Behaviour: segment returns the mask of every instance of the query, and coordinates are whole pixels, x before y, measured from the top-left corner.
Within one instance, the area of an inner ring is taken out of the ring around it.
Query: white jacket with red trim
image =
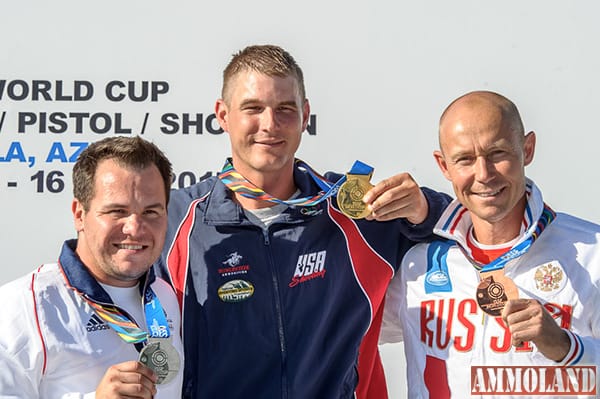
[[[29,274],[0,287],[0,325],[2,329],[0,336],[0,398],[39,399],[61,399],[94,398],[96,387],[109,367],[118,363],[138,359],[139,355],[133,344],[127,344],[101,319],[77,291],[97,302],[108,295],[81,264],[74,252],[75,240],[64,243],[58,264],[46,264]],[[164,280],[154,278],[152,271],[147,278],[165,311],[172,335],[171,341],[181,356],[182,366],[177,376],[167,384],[159,385],[156,399],[171,399],[180,397],[183,372],[183,352],[179,335],[180,319],[177,301],[173,290]],[[143,321],[137,321],[139,326],[144,326]]]
[[[568,333],[571,340],[571,350],[560,364],[545,358],[530,342],[521,348],[512,348],[509,332],[501,318],[485,315],[476,302],[476,291],[480,280],[478,272],[462,251],[469,251],[466,241],[471,224],[469,213],[455,200],[446,210],[434,230],[436,234],[453,241],[438,241],[413,247],[405,256],[400,271],[392,281],[387,294],[380,342],[404,341],[408,382],[408,397],[412,399],[427,398],[476,398],[471,391],[471,366],[527,366],[588,365],[595,366],[600,364],[600,274],[600,226],[565,214],[557,214],[556,218],[542,233],[525,254],[508,262],[504,272],[519,287],[519,297],[538,299]],[[527,183],[528,202],[524,218],[526,228],[517,243],[523,241],[532,234],[544,208],[541,192],[529,179]],[[536,395],[531,398],[547,397]]]

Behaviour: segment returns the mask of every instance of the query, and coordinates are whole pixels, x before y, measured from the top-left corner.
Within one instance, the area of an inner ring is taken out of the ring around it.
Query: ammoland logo
[[[538,395],[551,396],[577,395],[594,397],[596,393],[596,383],[597,371],[596,366],[572,366],[568,367],[548,366],[471,366],[471,395],[483,395],[534,396]]]
[[[222,285],[218,290],[218,295],[221,300],[225,302],[233,303],[242,301],[247,299],[253,295],[254,291],[254,287],[250,282],[243,280],[231,280]]]

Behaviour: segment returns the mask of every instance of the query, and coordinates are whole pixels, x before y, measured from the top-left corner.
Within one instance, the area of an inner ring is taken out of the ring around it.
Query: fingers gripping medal
[[[129,344],[134,344],[140,352],[139,361],[153,370],[158,376],[157,384],[168,383],[177,375],[181,365],[179,354],[171,343],[170,330],[167,318],[159,299],[150,286],[146,284],[143,294],[143,303],[145,319],[148,332],[144,331],[128,314],[112,303],[112,298],[109,303],[98,303],[84,297],[87,303],[94,309],[95,313],[111,327],[123,341]],[[140,351],[138,344],[147,343]]]
[[[180,368],[180,362],[179,355],[168,339],[150,339],[147,345],[140,351],[139,361],[154,371],[158,377],[157,384],[165,384],[171,381],[177,374]]]
[[[348,174],[346,174],[346,180],[339,189],[337,195],[337,202],[341,212],[353,219],[360,219],[369,215],[370,211],[367,205],[362,200],[363,196],[374,186],[369,182],[373,172],[373,168],[357,160]]]
[[[501,269],[492,271],[480,273],[481,281],[478,286],[476,296],[479,307],[486,313],[492,316],[500,316],[505,305],[509,300],[518,298],[518,289],[513,281],[509,278],[505,276],[504,271]]]

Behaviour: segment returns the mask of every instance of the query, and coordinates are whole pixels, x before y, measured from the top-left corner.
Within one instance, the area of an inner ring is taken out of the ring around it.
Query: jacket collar
[[[77,241],[76,239],[64,241],[59,258],[59,265],[69,286],[77,291],[82,295],[91,300],[98,303],[109,304],[113,303],[109,295],[102,287],[83,264],[75,252]],[[140,292],[141,296],[146,284],[152,284],[155,280],[155,274],[151,266],[148,273],[141,278],[139,286]]]
[[[470,230],[472,226],[472,220],[469,212],[458,200],[454,200],[445,210],[434,228],[434,234],[457,242],[463,249],[468,250],[467,239]],[[544,210],[544,204],[541,192],[532,180],[526,178],[526,192],[527,202],[523,218],[524,226],[521,235],[515,244],[516,245],[530,237],[535,231],[537,226],[537,222],[540,218]]]

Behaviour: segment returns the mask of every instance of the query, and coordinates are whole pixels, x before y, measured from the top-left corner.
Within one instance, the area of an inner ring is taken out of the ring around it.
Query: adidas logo
[[[95,314],[93,314],[88,322],[86,326],[87,332],[91,332],[110,329],[110,328],[100,317]]]

